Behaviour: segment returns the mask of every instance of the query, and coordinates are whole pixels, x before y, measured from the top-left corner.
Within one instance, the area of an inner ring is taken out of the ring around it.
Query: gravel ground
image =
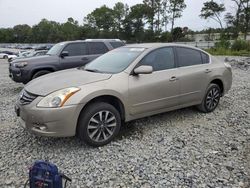
[[[0,59],[0,177],[0,187],[22,187],[27,178],[29,166],[37,159],[47,159],[56,164],[64,172],[73,179],[71,187],[194,187],[250,187],[250,94],[250,71],[247,67],[234,66],[233,71],[234,79],[232,89],[223,99],[215,112],[208,114],[199,113],[195,108],[188,108],[146,118],[131,122],[125,125],[117,139],[109,145],[99,148],[92,148],[82,143],[76,138],[49,138],[37,137],[24,130],[18,125],[13,108],[17,96],[23,85],[15,83],[8,78],[8,63]]]

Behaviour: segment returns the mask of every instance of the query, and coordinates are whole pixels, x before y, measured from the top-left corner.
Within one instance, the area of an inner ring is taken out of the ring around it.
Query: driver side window
[[[174,51],[172,47],[164,47],[166,48],[161,48],[149,53],[149,54],[145,56],[139,64],[139,66],[143,65],[152,66],[154,71],[158,71],[170,69],[175,68],[174,53]]]
[[[71,56],[76,56],[87,55],[87,47],[86,43],[71,43],[73,44],[68,44],[64,49],[63,51],[67,51],[70,57]]]

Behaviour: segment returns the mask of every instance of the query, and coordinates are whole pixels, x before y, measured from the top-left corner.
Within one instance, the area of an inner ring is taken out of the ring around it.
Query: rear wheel
[[[218,105],[220,100],[221,95],[221,91],[220,87],[216,84],[210,84],[208,88],[205,96],[202,102],[198,107],[199,110],[203,112],[208,113],[214,111]]]
[[[42,70],[37,72],[33,75],[32,79],[34,79],[49,73],[51,73],[51,71],[46,70]]]
[[[89,145],[96,147],[105,145],[109,143],[116,137],[119,132],[121,125],[121,118],[119,113],[116,109],[116,108],[111,105],[107,103],[101,102],[97,102],[99,103],[94,103],[89,105],[81,114],[79,118],[77,133],[77,134],[80,138],[82,140]]]
[[[6,55],[3,56],[4,59],[8,59],[8,56]]]

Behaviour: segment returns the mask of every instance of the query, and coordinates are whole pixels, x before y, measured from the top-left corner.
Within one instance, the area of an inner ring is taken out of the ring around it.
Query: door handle
[[[174,76],[170,78],[169,81],[176,81],[178,79],[176,78],[178,77]]]
[[[207,69],[206,68],[205,73],[209,73],[213,71],[209,69]]]

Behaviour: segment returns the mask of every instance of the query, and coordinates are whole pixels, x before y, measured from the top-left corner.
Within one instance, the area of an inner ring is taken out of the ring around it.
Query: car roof
[[[131,44],[123,47],[139,48],[153,48],[166,47],[171,46],[184,47],[198,50],[202,51],[204,51],[200,49],[192,46],[182,44],[172,43],[141,43],[137,44]]]
[[[83,42],[123,42],[119,39],[87,39],[83,40],[78,40],[72,41],[68,41],[60,42],[66,44],[72,43],[76,43],[80,42],[78,43]]]
[[[85,39],[85,41],[90,42],[100,42],[98,41],[105,42],[123,42],[119,39]]]

